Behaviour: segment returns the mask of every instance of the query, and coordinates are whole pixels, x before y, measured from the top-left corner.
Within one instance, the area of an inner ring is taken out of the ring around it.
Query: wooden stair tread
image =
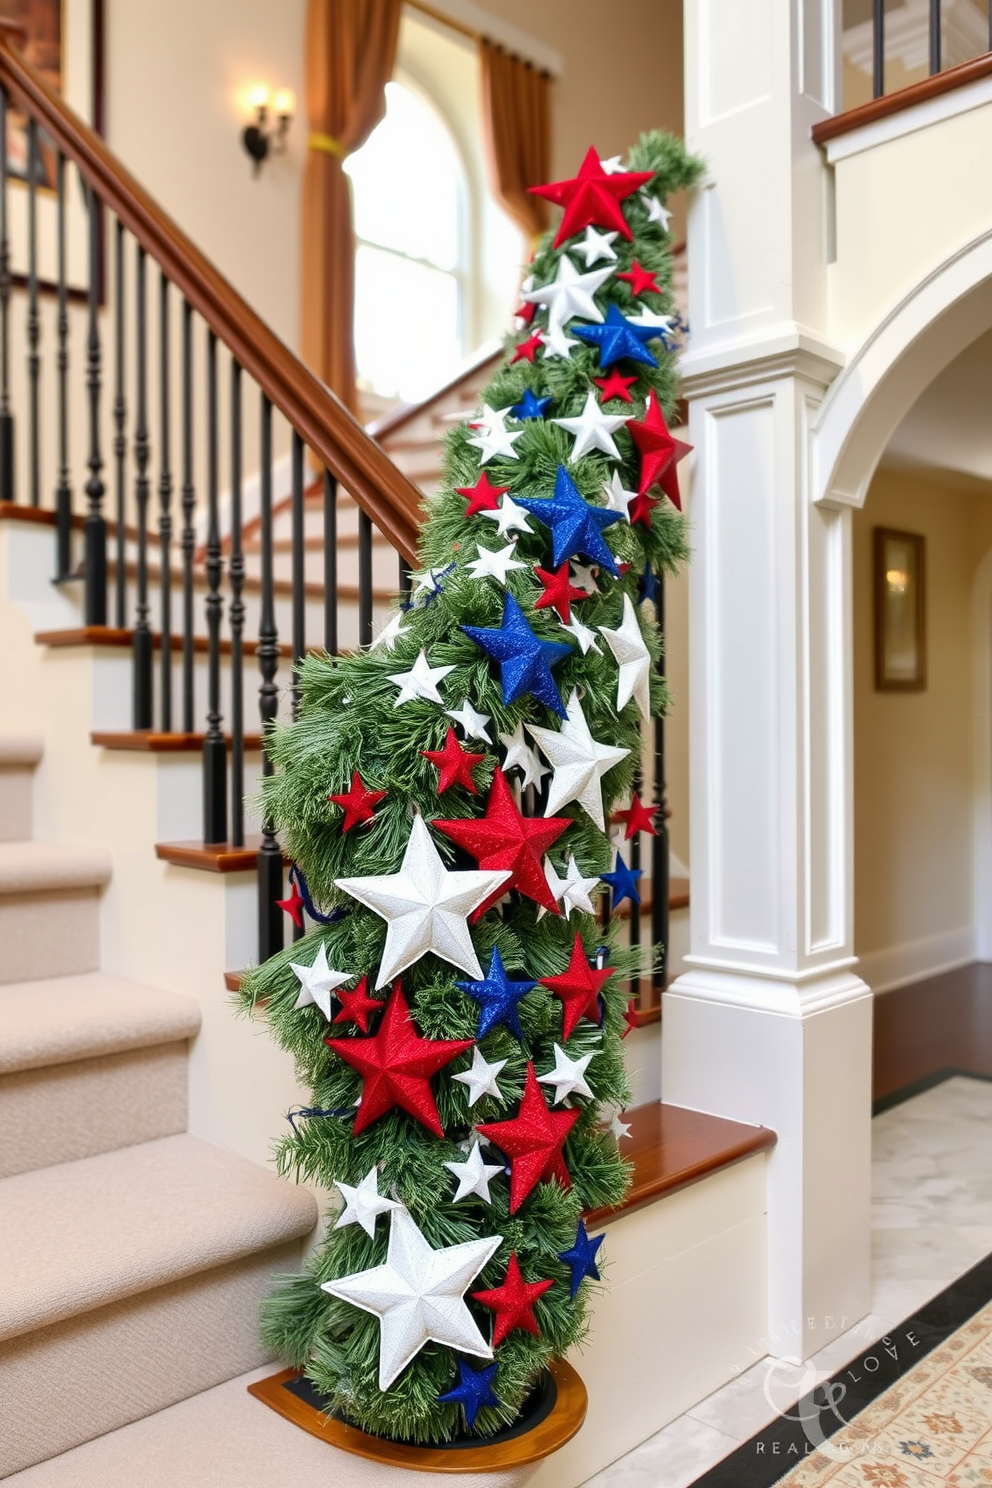
[[[173,865],[218,873],[229,873],[255,870],[257,856],[262,844],[261,834],[247,834],[244,846],[234,846],[229,843],[207,844],[197,840],[190,840],[156,844],[155,851],[158,858]],[[284,856],[283,861],[288,864],[292,860]]]
[[[64,648],[89,645],[98,647],[129,648],[133,645],[134,629],[109,626],[81,626],[64,629],[36,632],[34,637],[37,644],[55,648]],[[194,653],[203,654],[209,652],[209,640],[207,636],[197,635],[193,637]],[[246,636],[243,642],[243,653],[246,661],[254,659],[257,641]],[[172,651],[182,653],[184,637],[174,633],[170,638]],[[226,656],[231,655],[232,645],[229,638],[220,638],[220,653]],[[162,638],[160,633],[152,631],[153,649],[161,650]],[[279,657],[289,658],[292,654],[289,646],[279,643]],[[310,647],[306,654],[323,655],[323,647]]]
[[[115,751],[154,753],[172,753],[201,752],[206,736],[203,732],[165,732],[150,730],[135,731],[92,731],[90,737],[92,745]],[[259,733],[244,735],[244,747],[247,752],[260,753],[263,739]],[[227,748],[232,747],[232,736],[225,733],[224,738]]]

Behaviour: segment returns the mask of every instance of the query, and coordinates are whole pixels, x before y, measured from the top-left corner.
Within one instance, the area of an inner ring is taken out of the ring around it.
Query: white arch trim
[[[963,349],[992,326],[992,228],[956,252],[924,278],[880,321],[832,384],[811,433],[810,464],[813,502],[862,507],[876,466],[898,424],[930,382]]]

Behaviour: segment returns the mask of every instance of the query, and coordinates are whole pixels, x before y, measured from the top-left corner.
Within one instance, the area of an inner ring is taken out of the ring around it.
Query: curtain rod
[[[499,49],[509,53],[542,75],[552,79],[556,77],[556,69],[541,63],[526,55],[524,49],[490,34],[481,27],[476,27],[430,3],[429,0],[404,0],[405,4],[427,16],[439,24],[465,37],[475,43],[485,41]]]

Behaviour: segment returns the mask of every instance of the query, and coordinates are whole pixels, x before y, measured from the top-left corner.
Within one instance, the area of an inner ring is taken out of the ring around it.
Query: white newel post
[[[829,181],[808,130],[832,110],[837,18],[830,0],[686,0],[686,126],[690,146],[706,157],[710,172],[692,204],[689,225],[690,344],[683,367],[694,455],[691,503],[693,558],[690,574],[691,956],[664,1003],[662,1091],[665,1100],[776,1129],[779,1139],[769,1166],[769,1352],[806,1358],[869,1311],[870,993],[855,973],[853,959],[850,513],[812,505],[806,482],[810,425],[843,356],[825,341]]]

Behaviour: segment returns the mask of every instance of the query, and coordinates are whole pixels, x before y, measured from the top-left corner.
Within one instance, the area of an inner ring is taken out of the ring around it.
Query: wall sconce
[[[253,163],[253,175],[258,176],[262,164],[270,154],[281,154],[285,151],[287,134],[295,111],[295,95],[291,89],[278,89],[273,97],[267,85],[261,84],[252,89],[249,99],[255,118],[243,131],[242,142]]]

